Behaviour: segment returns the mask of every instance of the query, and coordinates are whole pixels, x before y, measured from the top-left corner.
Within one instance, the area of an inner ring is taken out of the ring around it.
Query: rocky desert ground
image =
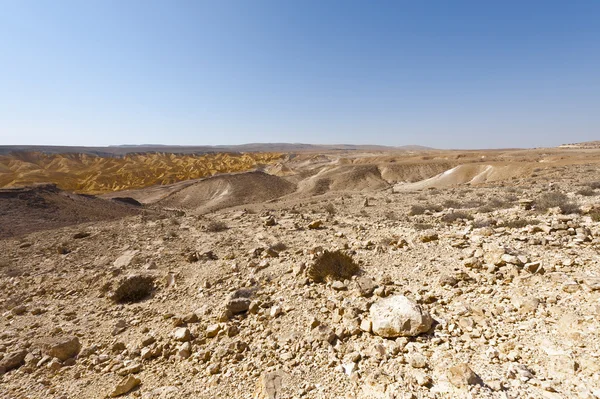
[[[72,192],[50,184],[0,190],[0,398],[15,398],[285,398],[600,398],[600,149],[578,146],[552,149],[480,151],[398,151],[363,150],[284,152],[241,171],[221,169],[198,180],[178,179],[172,184],[146,187],[119,185],[120,190],[99,196]],[[164,173],[176,176],[179,155],[159,156],[172,159]],[[82,177],[72,168],[64,175],[76,184]],[[0,168],[7,176],[16,156]],[[28,183],[41,183],[48,174],[40,173]],[[93,162],[127,162],[123,158]],[[113,187],[107,174],[105,187]]]

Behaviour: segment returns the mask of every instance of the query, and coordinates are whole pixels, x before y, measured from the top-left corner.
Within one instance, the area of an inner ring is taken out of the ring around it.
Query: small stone
[[[206,336],[209,338],[211,338],[216,337],[221,329],[221,325],[219,324],[214,324],[207,326],[206,332]]]
[[[342,291],[347,289],[346,285],[341,281],[336,280],[331,285],[334,290],[338,291]]]
[[[320,220],[316,220],[309,223],[308,228],[309,229],[314,230],[322,228],[322,226],[323,222]]]
[[[177,354],[180,358],[185,359],[189,358],[191,354],[192,350],[192,348],[190,342],[184,342],[184,343],[180,345],[178,349]]]
[[[275,318],[281,315],[283,312],[282,308],[279,306],[272,306],[270,310],[270,316],[271,318]]]
[[[371,320],[367,319],[362,319],[360,325],[360,330],[365,331],[363,332],[371,333],[372,331],[372,324]]]
[[[455,386],[461,388],[470,385],[478,384],[479,378],[466,363],[462,363],[457,365],[450,367],[447,374],[449,381]]]
[[[427,359],[421,354],[415,354],[409,358],[409,364],[414,368],[423,368],[427,367]]]
[[[257,382],[255,391],[252,399],[278,399],[283,397],[283,380],[281,372],[274,372],[266,373],[261,375]]]
[[[364,297],[367,297],[371,295],[377,286],[376,285],[374,281],[370,278],[364,276],[360,277],[356,280],[356,281],[360,295]]]
[[[133,376],[129,375],[122,380],[115,388],[110,394],[110,397],[115,397],[126,394],[132,390],[136,387],[141,383],[140,379]]]
[[[233,314],[236,314],[243,313],[249,310],[250,304],[251,304],[251,300],[247,298],[232,298],[227,302],[226,309]]]
[[[180,342],[186,342],[191,340],[191,333],[189,329],[184,327],[180,328],[177,328],[174,333],[173,335],[176,340]]]
[[[211,364],[207,369],[207,370],[210,375],[214,375],[219,373],[220,371],[220,364],[216,363],[217,364]]]

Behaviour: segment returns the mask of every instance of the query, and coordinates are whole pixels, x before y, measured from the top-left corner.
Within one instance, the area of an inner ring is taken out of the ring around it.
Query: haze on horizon
[[[0,145],[78,145],[93,146],[152,143],[168,145],[224,145],[260,142],[328,144],[420,145],[441,148],[539,147],[600,139],[600,2],[517,1],[493,2],[462,1],[418,3],[393,1],[377,2],[377,7],[358,1],[140,1],[25,1],[3,2],[0,26]]]

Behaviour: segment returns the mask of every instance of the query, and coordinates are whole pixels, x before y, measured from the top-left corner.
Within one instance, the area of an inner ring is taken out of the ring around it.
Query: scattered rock
[[[129,392],[138,386],[142,382],[139,378],[129,375],[119,382],[112,392],[110,393],[110,397],[117,397],[125,394]]]
[[[395,295],[387,298],[378,300],[371,306],[370,313],[373,333],[382,337],[391,338],[403,336],[415,336],[428,331],[431,327],[432,323],[432,319],[427,311],[417,304],[402,295]]]

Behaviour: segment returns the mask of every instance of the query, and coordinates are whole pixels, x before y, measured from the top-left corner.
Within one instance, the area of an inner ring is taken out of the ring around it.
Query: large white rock
[[[401,336],[414,336],[427,331],[431,328],[432,319],[428,312],[406,297],[402,295],[395,295],[378,301],[373,304],[370,309],[370,316],[372,324],[372,330],[374,334],[388,338],[393,338]]]

